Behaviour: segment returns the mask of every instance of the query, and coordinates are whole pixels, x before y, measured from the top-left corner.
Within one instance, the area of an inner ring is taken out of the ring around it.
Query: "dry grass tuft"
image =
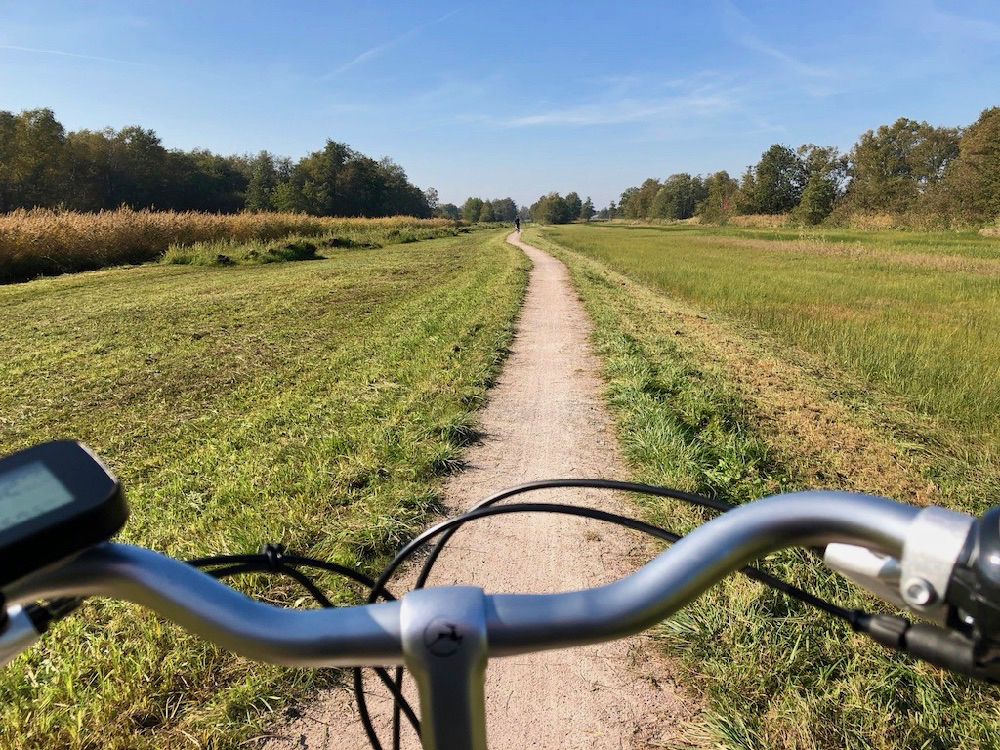
[[[750,214],[748,215],[734,215],[729,218],[728,223],[735,226],[754,228],[775,228],[787,226],[789,219],[789,214]]]

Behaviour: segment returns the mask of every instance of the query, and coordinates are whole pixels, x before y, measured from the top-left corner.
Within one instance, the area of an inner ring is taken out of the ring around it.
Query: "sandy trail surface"
[[[516,232],[507,239],[528,254],[534,266],[511,354],[478,420],[483,439],[466,452],[467,468],[446,483],[445,497],[449,510],[457,512],[503,487],[537,479],[577,477],[626,478],[626,471],[617,450],[612,422],[602,403],[599,364],[589,345],[590,323],[560,261],[520,241]],[[588,647],[490,660],[486,675],[487,727],[490,750],[512,750],[516,748],[614,750],[671,746],[681,737],[681,727],[696,711],[671,679],[669,667],[646,637],[640,637]],[[631,533],[595,522],[550,515],[534,514],[485,519],[462,529],[442,556],[427,585],[475,584],[490,592],[555,592],[596,586],[627,574],[655,554],[655,549]],[[361,750],[369,747],[348,690],[332,690],[304,708],[265,745],[271,750],[298,748]],[[583,504],[625,514],[632,512],[623,501],[608,493],[549,490],[525,498]],[[388,726],[392,703],[371,677],[366,694],[385,748],[392,747]],[[408,725],[403,732],[405,748],[420,748]],[[416,707],[415,691],[411,684],[406,691]]]

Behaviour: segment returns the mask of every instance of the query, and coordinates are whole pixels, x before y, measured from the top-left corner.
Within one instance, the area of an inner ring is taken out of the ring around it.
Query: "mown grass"
[[[144,263],[160,259],[171,246],[189,247],[198,243],[268,241],[294,236],[331,238],[337,236],[349,239],[359,234],[366,237],[364,243],[392,244],[426,238],[428,231],[457,227],[459,223],[444,219],[417,219],[410,217],[392,217],[375,219],[320,217],[288,213],[246,213],[225,215],[190,212],[153,211],[122,208],[115,211],[80,213],[44,209],[20,210],[0,215],[0,283],[23,281],[41,276],[97,269],[115,265]]]
[[[697,746],[731,748],[990,748],[1000,746],[996,732],[1000,716],[997,690],[894,655],[851,632],[846,626],[741,577],[733,575],[660,627],[656,634],[675,660],[679,682],[700,697],[708,708],[690,729],[690,741]],[[641,243],[604,253],[597,228],[526,230],[525,239],[565,260],[596,324],[595,340],[605,363],[609,399],[617,416],[621,443],[638,479],[745,502],[770,493],[805,488],[825,467],[808,466],[810,454],[794,455],[786,441],[776,439],[764,407],[736,383],[731,362],[718,358],[716,347],[698,338],[699,326],[718,332],[738,330],[699,307],[671,299],[633,264],[631,253],[646,253]],[[871,435],[872,447],[894,453],[901,468],[931,483],[958,508],[978,513],[994,494],[1000,472],[983,456],[941,455],[942,445],[961,445],[960,433],[952,443],[930,437],[924,446],[919,430],[924,421],[917,416]],[[770,556],[764,567],[809,590],[848,607],[878,608],[878,604],[804,553],[786,552]],[[882,426],[900,415],[882,410],[893,398],[871,387],[860,391],[850,379],[839,385],[835,367],[827,367],[825,389],[835,397],[847,392],[873,412],[882,411]],[[675,503],[639,500],[650,518],[681,533],[704,521],[707,514]],[[825,486],[873,492],[888,491],[859,467],[858,473],[828,474]],[[794,362],[798,354],[779,348],[767,354],[771,362],[788,353]],[[752,346],[769,345],[765,336]]]
[[[818,355],[882,388],[905,397],[913,408],[956,425],[972,442],[995,454],[1000,451],[1000,357],[1000,241],[973,233],[863,232],[676,228],[592,227],[554,227],[547,235],[619,270],[638,281],[703,308],[743,320],[782,337],[788,343]]]
[[[0,451],[7,452],[47,439],[72,436],[93,446],[123,480],[133,513],[121,538],[181,557],[255,551],[265,542],[283,542],[289,550],[374,569],[436,507],[439,477],[453,468],[482,398],[505,352],[526,279],[526,261],[495,232],[477,233],[380,249],[340,248],[331,260],[222,268],[158,265],[69,275],[0,288],[5,323],[0,334]],[[239,747],[278,708],[326,677],[321,673],[253,664],[220,651],[133,606],[96,599],[56,628],[43,642],[0,673],[0,748],[94,748]],[[297,602],[301,592],[287,585],[253,578],[245,583],[250,591],[273,601]],[[352,597],[343,587],[334,587],[341,602]]]

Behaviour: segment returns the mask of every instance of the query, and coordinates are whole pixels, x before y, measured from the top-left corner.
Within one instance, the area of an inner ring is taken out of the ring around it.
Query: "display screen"
[[[73,502],[74,498],[59,479],[40,461],[34,461],[0,474],[0,531],[13,527]]]

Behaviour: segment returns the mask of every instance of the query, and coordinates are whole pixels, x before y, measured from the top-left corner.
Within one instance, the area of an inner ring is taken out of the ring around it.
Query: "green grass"
[[[996,731],[1000,718],[997,690],[894,655],[854,634],[847,627],[738,576],[730,577],[654,632],[674,661],[678,681],[707,707],[688,733],[692,745],[717,748],[992,748],[1000,746]],[[608,399],[617,417],[619,437],[636,478],[744,502],[766,494],[809,487],[817,474],[826,477],[825,486],[879,492],[881,479],[859,466],[839,476],[818,458],[774,434],[774,415],[733,368],[749,364],[743,359],[720,357],[718,345],[699,336],[739,336],[744,330],[734,320],[672,297],[674,288],[661,284],[668,262],[650,260],[658,230],[570,227],[525,231],[525,240],[564,259],[596,325],[595,342],[605,363]],[[962,446],[961,430],[950,441],[921,434],[924,419],[900,410],[889,394],[857,383],[831,364],[820,377],[795,366],[799,352],[763,334],[745,342],[745,350],[759,353],[761,365],[786,360],[808,387],[843,401],[843,412],[868,434],[873,451],[885,449],[914,481],[929,483],[956,508],[976,512],[994,500],[1000,469],[981,455],[946,454],[947,446]],[[801,552],[770,555],[764,567],[790,581],[847,607],[879,608],[875,602]],[[673,243],[658,250],[670,258],[669,279],[701,277],[706,289],[718,278],[734,278],[711,247],[717,234],[685,230],[667,236]],[[705,521],[707,514],[675,503],[639,499],[649,519],[682,533]],[[709,261],[679,246],[680,236],[707,236]],[[614,251],[606,248],[608,236],[616,242]],[[645,274],[642,259],[654,267]],[[624,234],[637,240],[624,244]]]
[[[903,396],[915,410],[956,425],[969,440],[994,454],[1000,453],[1000,325],[1000,240],[971,233],[864,232],[725,229],[569,226],[549,229],[546,236],[624,273],[632,279],[704,309],[746,321],[871,382],[875,386]]]
[[[255,551],[265,542],[283,542],[288,549],[373,569],[435,509],[440,476],[453,468],[474,416],[506,350],[526,278],[526,261],[495,232],[475,233],[378,249],[338,248],[329,260],[215,268],[165,264],[70,275],[0,288],[4,322],[0,337],[0,451],[9,452],[43,440],[70,436],[90,444],[121,477],[133,512],[121,538],[181,557]],[[309,670],[284,670],[235,658],[130,605],[97,600],[55,628],[43,643],[0,672],[0,746],[23,748],[94,748],[237,747],[279,707],[329,676]],[[248,590],[276,601],[293,602],[301,596],[297,589],[256,579],[247,581]],[[338,587],[337,598],[345,602],[352,594]]]
[[[375,248],[439,238],[457,236],[470,230],[464,227],[427,226],[395,227],[373,221],[367,224],[360,223],[334,232],[328,231],[317,236],[291,235],[280,240],[254,240],[250,241],[222,240],[170,245],[161,262],[177,265],[227,266],[317,259],[321,257],[328,257],[344,248]]]

